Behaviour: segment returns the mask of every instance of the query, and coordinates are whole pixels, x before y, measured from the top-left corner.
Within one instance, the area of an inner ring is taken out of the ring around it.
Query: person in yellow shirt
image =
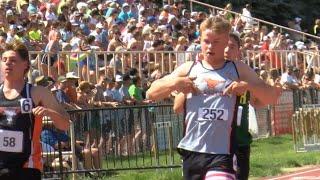
[[[30,41],[31,46],[33,46],[35,50],[41,50],[44,45],[42,41],[42,31],[38,28],[38,24],[36,23],[30,23],[29,30],[27,34],[28,38]]]
[[[30,40],[35,41],[41,41],[42,39],[42,34],[41,30],[36,27],[39,26],[35,23],[31,23],[29,29],[28,35],[30,39]]]

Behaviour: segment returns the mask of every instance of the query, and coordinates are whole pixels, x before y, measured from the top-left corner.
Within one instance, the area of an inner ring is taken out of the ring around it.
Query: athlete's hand
[[[223,95],[243,95],[248,89],[248,83],[243,81],[235,81],[233,82],[224,90]]]
[[[119,103],[117,102],[110,102],[109,105],[113,106],[111,107],[115,107],[119,106]]]
[[[177,77],[174,79],[175,83],[175,90],[177,90],[179,92],[183,92],[185,94],[192,93],[196,93],[200,91],[195,87],[195,86],[193,81],[197,78],[195,77],[189,77],[185,76],[187,77]]]
[[[34,108],[33,107],[32,111],[34,115],[39,116],[48,116],[50,112],[49,109],[42,106],[38,106]]]

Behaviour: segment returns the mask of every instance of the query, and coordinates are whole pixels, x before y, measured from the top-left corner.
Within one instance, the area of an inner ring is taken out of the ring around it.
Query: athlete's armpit
[[[49,116],[52,120],[56,128],[60,129],[61,130],[67,130],[69,127],[69,120],[70,118],[68,114],[63,108],[57,101],[49,90],[43,87],[39,86],[36,87],[33,87],[31,91],[31,95],[34,100],[34,101],[37,106],[42,106],[47,109],[49,109],[45,111],[49,114],[46,115]]]

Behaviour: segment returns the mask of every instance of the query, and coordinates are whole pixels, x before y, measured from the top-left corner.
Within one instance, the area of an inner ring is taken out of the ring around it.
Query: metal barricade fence
[[[172,104],[158,104],[156,105],[146,105],[111,108],[79,110],[69,111],[72,121],[70,129],[66,134],[70,137],[62,142],[56,142],[55,147],[45,148],[47,152],[43,152],[44,167],[44,177],[60,176],[58,177],[86,175],[99,177],[103,172],[109,172],[121,170],[130,170],[180,167],[181,164],[180,159],[175,149],[183,134],[183,116],[175,114],[172,109]],[[286,91],[283,92],[277,104],[256,111],[259,130],[259,137],[264,137],[270,135],[279,135],[293,131],[295,139],[303,139],[306,133],[305,126],[301,129],[297,131],[296,119],[297,115],[291,120],[294,109],[299,109],[301,106],[313,101],[313,97],[318,95],[316,90],[311,90],[307,89],[298,92]],[[303,99],[302,104],[294,106],[293,99]],[[45,130],[54,130],[51,124],[45,123]],[[309,120],[301,119],[310,124]],[[317,94],[310,95],[312,91]],[[48,136],[42,136],[43,139]]]
[[[265,137],[271,135],[276,135],[289,134],[293,133],[292,124],[292,117],[295,111],[299,110],[301,108],[305,105],[314,104],[320,104],[319,97],[320,93],[317,89],[309,88],[310,89],[298,90],[289,90],[283,91],[279,99],[276,104],[260,109],[256,109],[257,122],[259,130],[258,138],[261,137]]]
[[[30,60],[32,67],[29,76],[29,81],[32,81],[32,73],[37,72],[41,75],[49,75],[56,78],[60,75],[64,75],[68,72],[75,72],[80,78],[80,80],[86,80],[92,82],[96,82],[100,74],[105,74],[110,77],[114,77],[115,73],[126,73],[131,68],[137,68],[140,77],[150,77],[154,71],[158,71],[163,74],[170,73],[179,65],[187,61],[195,61],[199,52],[193,51],[154,51],[150,52],[146,51],[119,51],[121,52],[93,51],[76,52],[66,51],[61,51],[57,54],[53,54],[48,52],[36,51],[30,51],[29,54]],[[318,51],[306,51],[284,50],[254,51],[248,50],[243,52],[243,60],[252,67],[257,68],[263,68],[266,70],[273,68],[277,69],[282,73],[286,70],[287,66],[291,65],[298,68],[299,70],[304,71],[308,68],[320,66],[320,57]]]
[[[59,147],[55,147],[57,150],[42,154],[45,161],[44,177],[56,177],[54,176],[65,177],[70,175],[77,176],[86,175],[95,178],[100,176],[104,173],[121,170],[130,170],[180,167],[181,163],[180,158],[176,152],[175,148],[182,137],[183,133],[183,116],[174,114],[172,109],[172,105],[152,105],[144,106],[138,106],[81,110],[69,111],[71,117],[74,134],[68,132],[69,139],[65,142],[61,142]],[[66,146],[67,143],[69,147],[61,147],[61,145]],[[52,158],[46,158],[52,155]]]
[[[302,107],[304,108],[299,108],[295,113],[292,118],[293,137],[294,143],[294,147],[297,152],[319,151],[320,149],[320,108],[319,104],[317,105],[307,105]]]
[[[310,88],[302,91],[294,91],[294,100],[296,101],[294,104],[295,113],[292,117],[292,127],[293,133],[292,131],[294,142],[296,152],[316,151],[320,151],[320,126],[319,122],[320,118],[320,101],[319,97],[320,93],[317,89]]]
[[[261,69],[262,67],[267,70],[271,69],[271,68],[280,70],[278,71],[282,73],[284,73],[285,72],[287,67],[290,66],[296,67],[298,69],[304,72],[305,72],[306,69],[310,68],[319,67],[320,65],[320,60],[319,51],[303,50],[304,51],[290,50],[267,50],[269,51],[261,50],[250,50],[243,52],[243,58],[245,61],[245,63],[254,68],[259,68]]]
[[[256,109],[256,113],[258,129],[258,133],[255,138],[258,138],[267,137],[271,135],[271,121],[270,110],[270,106],[267,107]]]
[[[92,82],[96,82],[96,81],[101,73],[113,78],[116,73],[126,73],[131,68],[137,68],[140,77],[150,77],[152,73],[157,70],[163,74],[170,73],[178,66],[187,61],[191,61],[195,60],[198,53],[197,51],[117,51],[84,51],[80,52],[60,51],[56,54],[48,52],[36,51],[29,51],[29,55],[32,68],[29,74],[29,81],[32,81],[32,73],[37,71],[41,75],[49,75],[55,78],[60,75],[64,75],[68,72],[75,72],[80,78],[80,80],[84,80]]]

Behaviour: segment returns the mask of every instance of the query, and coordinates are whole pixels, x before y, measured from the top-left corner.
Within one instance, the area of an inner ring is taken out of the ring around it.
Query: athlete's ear
[[[28,73],[28,72],[30,68],[30,63],[28,61],[24,61],[26,62],[26,70],[25,68],[24,74]]]

